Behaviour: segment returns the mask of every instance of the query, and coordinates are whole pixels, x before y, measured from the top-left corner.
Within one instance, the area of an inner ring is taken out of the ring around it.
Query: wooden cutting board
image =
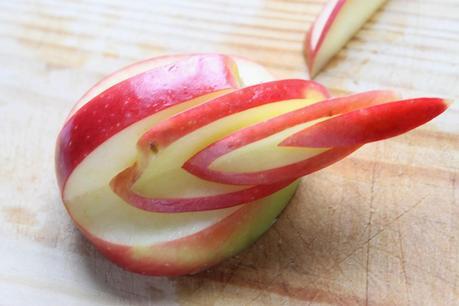
[[[194,276],[175,278],[144,277],[125,272],[105,260],[75,229],[61,204],[54,176],[53,154],[55,137],[72,104],[91,85],[106,74],[134,61],[166,53],[214,51],[240,55],[259,61],[280,77],[307,77],[302,56],[302,40],[306,30],[324,2],[317,0],[178,0],[132,1],[112,0],[90,1],[29,0],[25,1],[0,1],[0,282],[0,305],[386,305],[459,305],[459,111],[457,104],[433,122],[411,133],[388,141],[367,146],[340,163],[303,179],[296,196],[275,225],[253,246],[241,254],[206,272]],[[337,92],[351,92],[379,88],[397,89],[404,97],[427,95],[459,100],[459,2],[455,0],[390,0],[387,6],[378,13],[317,78]]]

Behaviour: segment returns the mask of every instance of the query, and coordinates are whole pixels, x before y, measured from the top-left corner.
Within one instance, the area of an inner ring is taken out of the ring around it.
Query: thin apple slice
[[[327,120],[316,124],[301,131],[291,136],[281,143],[282,146],[323,147],[344,147],[364,144],[397,136],[426,123],[436,117],[447,109],[447,104],[445,100],[437,98],[419,98],[392,102],[373,106],[353,111]]]
[[[184,54],[182,55],[168,55],[156,57],[137,62],[112,73],[102,79],[87,91],[76,103],[69,114],[69,118],[87,103],[103,92],[117,84],[135,76],[161,66],[164,66],[172,64],[184,59],[189,58],[194,55],[188,54]],[[202,54],[195,54],[195,56],[202,56]]]
[[[213,186],[205,181],[187,174],[180,166],[193,154],[216,140],[244,127],[303,107],[319,100],[326,98],[328,94],[325,89],[312,81],[294,80],[283,80],[247,87],[220,97],[181,113],[157,125],[147,132],[139,141],[140,157],[135,166],[119,174],[111,183],[113,190],[128,203],[144,210],[160,212],[176,212],[206,210],[234,206],[262,198],[290,184],[293,180],[262,186],[249,186],[225,191],[220,185]],[[206,186],[205,196],[195,195],[199,185]],[[175,177],[166,185],[161,184],[165,177]],[[174,194],[177,196],[164,198],[169,194]]]
[[[306,36],[304,50],[307,64],[310,76],[314,77],[328,62],[352,37],[363,25],[387,0],[329,0],[320,14],[313,23]]]
[[[278,146],[284,139],[312,124],[317,120],[321,120],[367,106],[379,104],[397,99],[396,95],[390,91],[371,91],[369,92],[325,100],[285,114],[241,130],[212,144],[189,159],[183,166],[189,172],[203,179],[221,183],[241,185],[271,184],[287,180],[291,180],[318,170],[331,164],[343,158],[354,151],[359,144],[350,145],[349,148],[328,150],[306,149],[293,150],[288,148]],[[348,124],[342,124],[341,128],[346,128]]]
[[[101,80],[92,87],[80,98],[72,109],[68,117],[70,117],[79,109],[98,95],[115,85],[135,76],[158,67],[173,64],[181,60],[189,58],[193,56],[212,56],[216,54],[208,54],[199,53],[195,54],[184,54],[168,55],[156,57],[137,62],[112,73]],[[240,82],[240,86],[249,86],[270,81],[272,80],[270,73],[262,66],[242,57],[232,56],[231,58],[238,63]]]
[[[185,212],[202,211],[220,209],[235,206],[252,202],[270,195],[277,191],[290,185],[294,180],[278,182],[274,184],[255,186],[240,190],[214,195],[209,195],[197,197],[169,198],[153,198],[145,196],[133,191],[132,188],[136,181],[136,170],[135,166],[125,170],[114,179],[111,184],[112,190],[116,193],[128,203],[135,207],[146,211],[175,213],[180,212]]]
[[[156,146],[155,150],[168,145],[178,139],[208,124],[237,113],[253,108],[271,103],[278,103],[274,108],[261,119],[266,119],[282,112],[291,105],[298,104],[294,108],[301,105],[308,105],[327,98],[329,94],[327,89],[321,85],[313,81],[302,80],[298,79],[287,79],[259,84],[243,88],[228,94],[224,95],[181,113],[166,121],[152,128],[142,136],[138,143],[139,147],[147,151],[150,149],[152,144]],[[302,99],[307,101],[288,101],[288,100]]]
[[[56,161],[59,185],[63,186],[68,176],[83,159],[97,147],[109,138],[129,126],[151,115],[188,101],[198,100],[204,96],[215,97],[218,92],[238,87],[236,64],[228,57],[220,55],[210,55],[208,56],[195,56],[164,66],[160,66],[121,82],[97,95],[82,107],[66,122],[59,135],[56,150]]]

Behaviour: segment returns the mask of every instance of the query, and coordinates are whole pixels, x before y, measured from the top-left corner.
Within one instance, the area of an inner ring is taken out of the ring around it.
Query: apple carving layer
[[[312,81],[294,79],[273,81],[264,68],[248,60],[216,54],[159,57],[134,64],[107,77],[87,92],[75,106],[58,136],[56,154],[56,172],[64,204],[78,228],[106,257],[127,270],[150,275],[178,275],[194,273],[207,268],[240,251],[252,243],[269,228],[293,195],[299,178],[342,159],[366,143],[398,135],[429,121],[446,109],[445,101],[435,98],[423,98],[400,101],[390,91],[374,91],[332,99],[324,86]]]

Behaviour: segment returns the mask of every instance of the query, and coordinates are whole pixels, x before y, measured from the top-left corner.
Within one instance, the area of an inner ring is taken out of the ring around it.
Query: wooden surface
[[[124,272],[101,257],[74,228],[61,204],[54,176],[53,153],[56,134],[71,106],[82,93],[104,75],[134,61],[170,52],[215,51],[240,55],[260,61],[279,77],[307,77],[301,51],[304,32],[324,2],[317,0],[221,0],[173,1],[71,0],[3,1],[0,7],[0,305],[354,305],[459,305],[459,111],[457,105],[430,124],[402,137],[367,146],[344,161],[304,179],[293,201],[270,231],[251,248],[211,270],[194,276],[177,278],[150,278]],[[337,91],[356,91],[377,88],[397,89],[406,97],[433,95],[459,100],[459,1],[453,0],[390,0],[387,6],[374,17],[317,79]]]

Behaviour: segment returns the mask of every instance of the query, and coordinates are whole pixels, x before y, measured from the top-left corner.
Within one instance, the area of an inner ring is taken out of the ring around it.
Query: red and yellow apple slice
[[[302,175],[318,170],[344,157],[365,143],[399,134],[427,121],[440,113],[446,106],[440,99],[425,99],[387,103],[396,99],[390,91],[370,92],[331,100],[325,88],[313,81],[287,80],[267,82],[271,78],[262,67],[244,59],[212,54],[167,57],[145,61],[113,74],[93,88],[78,102],[59,135],[56,153],[56,171],[64,203],[74,221],[89,240],[112,261],[131,271],[154,275],[179,275],[200,271],[238,252],[251,243],[268,228],[288,202],[295,189],[294,181]]]
[[[155,126],[141,137],[138,144],[141,153],[135,167],[129,168],[116,177],[112,184],[115,191],[128,202],[141,209],[160,212],[175,212],[222,208],[237,205],[262,198],[287,185],[290,182],[277,182],[272,185],[238,187],[217,185],[213,186],[195,176],[190,175],[180,167],[190,156],[217,140],[239,129],[300,108],[327,97],[328,93],[323,87],[314,82],[301,80],[282,80],[251,86],[217,98],[181,113]],[[164,198],[171,194],[170,188],[181,191],[180,197]],[[163,186],[160,182],[165,177],[175,178]],[[199,197],[196,192],[205,186],[205,194]]]
[[[364,93],[338,98],[328,99],[285,114],[241,130],[212,144],[192,157],[184,164],[184,168],[193,174],[207,180],[230,184],[269,184],[294,179],[320,169],[340,159],[353,152],[356,148],[338,148],[330,150],[311,148],[292,148],[279,145],[285,138],[321,120],[368,106],[396,100],[396,95],[391,91],[372,91]]]
[[[391,92],[369,92],[346,97],[326,100],[286,114],[241,130],[214,143],[198,153],[185,163],[184,168],[193,174],[207,180],[227,184],[272,184],[295,179],[321,169],[351,153],[360,146],[366,143],[397,136],[429,121],[447,109],[443,99],[431,98],[423,98],[392,102],[393,96]],[[293,148],[305,148],[301,151],[297,150],[292,151]]]
[[[363,25],[387,0],[329,0],[317,18],[313,23],[306,36],[304,47],[305,56],[310,76],[314,77],[328,62],[352,37]]]
[[[232,89],[231,77],[227,82],[222,82],[221,90],[202,96],[197,95],[190,101],[174,100],[174,104],[155,113],[139,114],[138,121],[126,126],[123,130],[110,129],[112,135],[105,133],[104,139],[97,136],[98,124],[103,123],[104,115],[110,117],[110,112],[100,113],[101,118],[90,120],[84,117],[93,112],[84,111],[99,104],[101,100],[123,103],[123,100],[110,99],[110,93],[120,89],[114,87],[92,90],[101,92],[73,113],[64,127],[58,138],[56,159],[56,167],[64,202],[70,214],[83,233],[106,255],[122,266],[135,272],[162,275],[184,274],[198,271],[235,253],[250,243],[272,224],[273,220],[287,203],[295,188],[290,187],[275,193],[261,201],[239,207],[204,212],[173,214],[162,214],[143,211],[128,205],[111,190],[109,183],[116,175],[132,165],[136,159],[136,143],[145,132],[157,123],[181,111]],[[234,59],[243,74],[240,79],[249,84],[271,78],[262,67],[243,59]],[[206,193],[208,189],[227,191],[232,187],[209,183],[200,187],[190,182],[191,187],[196,186],[196,192]],[[180,196],[181,190],[171,190],[173,178],[163,177],[162,181],[167,191]],[[78,134],[73,132],[78,121],[87,123],[85,134]],[[88,135],[98,137],[98,145],[84,142]],[[79,155],[70,149],[78,140],[83,148],[78,148]],[[123,81],[113,86],[126,86]],[[221,69],[222,75],[232,76]],[[189,81],[188,86],[193,87],[194,81]],[[183,79],[183,73],[175,77]],[[211,84],[215,84],[215,79],[211,79]],[[219,78],[214,73],[212,78]],[[124,118],[118,118],[123,123]],[[156,73],[151,69],[150,74]],[[197,61],[193,59],[189,64]]]

